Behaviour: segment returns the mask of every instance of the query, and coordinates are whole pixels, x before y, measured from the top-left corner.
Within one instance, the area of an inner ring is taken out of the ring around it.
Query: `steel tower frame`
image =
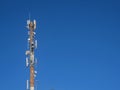
[[[32,20],[27,20],[27,27],[29,31],[28,32],[29,37],[28,38],[28,49],[30,49],[26,51],[26,66],[29,67],[30,71],[30,80],[27,80],[27,90],[35,90],[34,85],[35,87],[35,76],[37,75],[35,75],[37,71],[35,71],[35,63],[36,65],[35,61],[36,63],[35,59],[36,61],[34,53],[35,48],[37,48],[37,40],[35,40],[35,36],[36,22],[35,20],[31,21]]]

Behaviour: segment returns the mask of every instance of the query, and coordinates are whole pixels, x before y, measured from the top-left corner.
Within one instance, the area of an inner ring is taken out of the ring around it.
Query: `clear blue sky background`
[[[120,90],[120,1],[114,0],[0,0],[0,86],[1,90],[26,90],[26,80],[29,79],[28,75],[29,70],[25,66],[25,52],[27,49],[27,38],[28,38],[26,26],[26,21],[28,17],[29,12],[31,12],[31,19],[37,19],[37,27],[36,31],[37,33],[36,38],[38,41],[38,48],[35,54],[38,59],[38,67],[37,65],[38,74],[36,79],[38,80],[38,90],[50,90],[54,87],[54,90]]]

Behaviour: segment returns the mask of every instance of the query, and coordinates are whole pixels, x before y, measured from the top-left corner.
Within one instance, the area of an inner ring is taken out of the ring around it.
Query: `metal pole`
[[[29,85],[30,90],[34,90],[34,88],[35,84],[34,86],[35,76],[34,78],[35,74],[34,68],[35,64],[34,53],[35,46],[38,46],[34,44],[36,44],[34,38],[35,32],[34,31],[36,28],[36,21],[35,20],[33,21],[28,20],[27,23],[27,27],[29,31],[29,36],[28,40],[29,46],[29,50],[26,51],[27,58],[26,61],[27,59],[26,64],[28,68],[29,65],[30,69],[30,82],[29,83],[31,84],[26,86],[28,87]]]

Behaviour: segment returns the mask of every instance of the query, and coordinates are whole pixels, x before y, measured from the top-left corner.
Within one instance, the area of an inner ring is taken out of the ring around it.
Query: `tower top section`
[[[28,20],[27,21],[27,27],[29,31],[31,28],[34,30],[36,29],[36,20],[31,21],[30,19]]]

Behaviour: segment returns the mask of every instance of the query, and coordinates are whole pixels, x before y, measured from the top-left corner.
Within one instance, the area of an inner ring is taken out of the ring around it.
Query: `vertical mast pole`
[[[30,67],[30,79],[29,84],[31,84],[26,86],[28,87],[29,85],[29,89],[27,87],[27,90],[31,89],[29,90],[34,90],[34,88],[35,84],[34,86],[35,79],[34,75],[35,76],[34,66],[35,66],[34,52],[34,50],[36,45],[35,44],[34,36],[35,34],[34,30],[36,29],[36,21],[35,20],[33,21],[28,20],[27,23],[28,26],[27,27],[29,31],[28,34],[29,32],[29,39],[28,37],[29,46],[29,50],[26,51],[26,54],[28,58],[26,62],[26,65]]]

